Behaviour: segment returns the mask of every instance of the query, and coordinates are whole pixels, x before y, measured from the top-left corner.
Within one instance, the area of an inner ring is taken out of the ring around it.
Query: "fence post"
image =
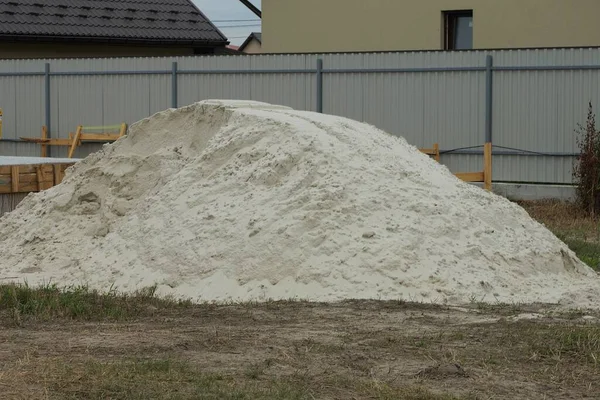
[[[316,72],[317,84],[317,113],[323,113],[323,60],[319,58],[317,61],[317,68]]]
[[[50,63],[45,63],[45,122],[47,139],[52,137],[51,130],[51,96],[50,89],[51,91],[50,76]],[[51,146],[48,146],[47,151],[47,156],[50,157],[52,156],[52,151]]]
[[[178,106],[178,80],[177,76],[178,70],[178,63],[173,61],[172,65],[171,76],[172,80],[171,85],[172,83],[171,106],[173,108],[177,108]]]
[[[492,143],[492,124],[493,102],[493,58],[491,55],[487,55],[486,60],[486,93],[485,100],[486,104],[485,113],[485,143]]]

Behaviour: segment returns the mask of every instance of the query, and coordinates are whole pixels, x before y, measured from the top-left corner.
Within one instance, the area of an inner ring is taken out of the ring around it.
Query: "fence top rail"
[[[488,66],[461,66],[459,67],[411,67],[361,68],[306,68],[302,69],[294,68],[287,69],[283,68],[275,69],[196,69],[178,70],[174,69],[164,70],[119,70],[97,71],[61,71],[48,73],[44,71],[36,72],[0,72],[0,77],[51,76],[104,76],[135,75],[216,75],[259,74],[311,74],[322,73],[326,74],[347,73],[420,73],[453,72],[485,72]],[[548,65],[526,66],[492,66],[490,70],[497,71],[515,72],[522,71],[559,71],[590,70],[600,70],[600,64],[596,65]]]

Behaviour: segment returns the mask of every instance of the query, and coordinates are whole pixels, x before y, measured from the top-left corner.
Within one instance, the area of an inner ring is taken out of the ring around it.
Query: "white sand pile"
[[[406,143],[371,126],[351,120],[251,102],[209,101],[176,110],[164,111],[131,127],[129,135],[77,164],[61,185],[26,199],[17,210],[0,219],[0,279],[26,280],[30,283],[87,284],[94,288],[132,290],[158,283],[160,292],[205,300],[301,298],[326,301],[350,298],[398,299],[460,303],[476,300],[511,302],[558,302],[570,306],[595,306],[600,303],[600,283],[596,273],[582,263],[562,242],[515,204],[456,179],[449,171]]]

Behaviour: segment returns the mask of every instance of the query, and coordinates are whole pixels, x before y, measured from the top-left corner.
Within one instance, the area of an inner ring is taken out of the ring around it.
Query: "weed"
[[[600,133],[596,128],[595,116],[591,102],[590,102],[585,126],[579,125],[577,131],[577,143],[580,150],[580,154],[577,158],[573,171],[573,176],[577,191],[576,190],[579,207],[593,217],[600,212]]]

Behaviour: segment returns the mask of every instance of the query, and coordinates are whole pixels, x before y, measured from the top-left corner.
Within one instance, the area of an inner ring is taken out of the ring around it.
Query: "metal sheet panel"
[[[43,77],[31,76],[16,76],[14,77],[0,77],[0,106],[3,110],[3,139],[10,139],[15,140],[21,137],[39,137],[44,120],[44,112]],[[10,143],[3,141],[0,144],[0,155],[21,155],[26,156],[39,155],[39,147],[33,144],[21,143]]]
[[[583,65],[600,65],[600,49],[596,48],[561,48],[557,49],[531,49],[509,50],[486,51],[485,54],[491,54],[494,58],[494,66],[533,66],[548,65],[552,66]]]
[[[405,137],[409,143],[425,148],[436,142],[446,149],[484,144],[484,114],[485,72],[407,72],[333,73],[337,69],[374,69],[413,68],[484,67],[485,54],[465,52],[453,53],[436,53],[416,52],[409,53],[353,54],[324,55],[325,76],[324,81],[324,112],[348,117],[370,123],[388,132]]]
[[[95,75],[51,76],[51,127],[54,137],[64,137],[79,124],[112,124],[121,120],[131,123],[171,106],[171,65],[176,60],[179,71],[253,71],[280,70],[276,73],[204,74],[193,75],[183,73],[178,76],[178,102],[180,106],[209,98],[251,99],[286,105],[303,110],[316,110],[316,60],[323,58],[324,111],[370,123],[390,133],[403,136],[414,145],[426,147],[437,141],[444,150],[483,144],[485,128],[485,71],[440,72],[334,72],[339,69],[439,68],[484,67],[486,55],[491,54],[497,67],[600,65],[600,49],[545,49],[460,52],[426,52],[233,56],[40,60],[0,60],[0,73],[43,72],[48,61],[52,73],[82,73],[116,71],[155,71],[161,74]],[[493,137],[495,145],[542,152],[571,153],[577,151],[573,130],[584,121],[588,102],[600,103],[600,70],[577,70],[573,71],[494,71]],[[5,138],[12,139],[22,136],[38,136],[41,126],[45,121],[44,76],[0,77],[0,104],[5,114]],[[570,183],[573,157],[504,156],[496,155],[494,159],[494,179],[508,181]],[[480,169],[482,156],[477,155],[450,154],[441,158],[453,172],[475,171]],[[38,155],[40,146],[0,142],[0,155]],[[83,156],[99,147],[86,145],[76,156]],[[281,72],[308,69],[311,73]],[[56,148],[54,155],[65,155]]]

